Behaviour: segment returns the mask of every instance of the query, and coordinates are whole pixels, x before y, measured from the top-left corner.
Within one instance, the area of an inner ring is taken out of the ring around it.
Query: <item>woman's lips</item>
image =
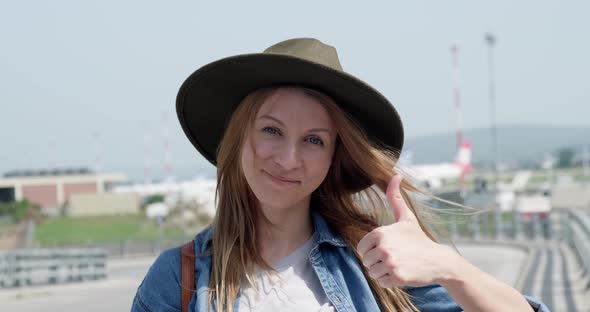
[[[271,181],[272,181],[276,184],[280,185],[289,186],[298,185],[300,182],[296,180],[289,179],[284,177],[278,176],[273,175],[265,171],[263,171],[267,177],[269,177]]]

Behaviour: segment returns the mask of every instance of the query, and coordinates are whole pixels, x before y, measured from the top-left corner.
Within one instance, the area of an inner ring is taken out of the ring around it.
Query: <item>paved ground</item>
[[[26,312],[32,311],[65,312],[84,311],[88,312],[119,311],[129,311],[132,299],[136,289],[154,258],[149,258],[118,260],[111,260],[108,264],[108,278],[100,281],[92,281],[52,286],[31,287],[17,290],[0,290],[0,311],[5,312],[11,311]]]
[[[464,244],[456,246],[463,255],[483,270],[531,295],[539,298],[553,307],[553,311],[587,311],[589,301],[582,287],[583,282],[572,254],[568,249],[558,245],[545,246],[541,244],[533,252],[531,257],[527,257],[526,250],[499,245],[483,245]],[[101,311],[128,311],[135,291],[154,258],[144,258],[109,261],[107,280],[80,283],[56,286],[33,287],[24,289],[0,290],[0,312],[8,311],[29,312],[42,310],[48,312]]]
[[[464,257],[484,271],[494,276],[500,280],[510,285],[515,286],[517,282],[520,273],[527,257],[527,253],[524,249],[502,246],[495,247],[490,245],[468,244],[456,245],[460,253]]]
[[[567,311],[590,312],[590,292],[588,288],[590,284],[588,278],[583,276],[583,272],[580,267],[572,250],[564,244],[555,242],[549,243],[537,243],[534,248],[530,256],[524,269],[524,279],[519,287],[522,292],[541,299],[553,311]]]

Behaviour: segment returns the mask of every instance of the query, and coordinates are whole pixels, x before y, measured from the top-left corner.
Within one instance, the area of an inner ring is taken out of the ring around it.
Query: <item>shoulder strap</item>
[[[181,249],[181,294],[182,312],[188,312],[188,306],[190,302],[194,292],[195,288],[195,257],[194,240],[184,244]]]

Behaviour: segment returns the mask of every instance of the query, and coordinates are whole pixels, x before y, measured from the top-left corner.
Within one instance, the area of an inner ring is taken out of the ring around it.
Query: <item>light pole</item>
[[[485,40],[487,44],[489,84],[489,95],[491,114],[491,128],[492,148],[493,166],[492,191],[494,195],[495,207],[495,229],[496,227],[495,235],[496,239],[500,239],[502,236],[502,223],[501,206],[498,200],[499,195],[498,180],[499,182],[498,161],[498,154],[497,133],[495,116],[496,112],[495,84],[493,66],[493,48],[496,42],[496,39],[494,35],[489,32],[485,34]]]
[[[496,42],[495,36],[490,33],[485,33],[485,40],[487,44],[488,49],[487,58],[488,62],[489,94],[490,107],[491,119],[491,126],[492,152],[493,162],[492,166],[493,176],[492,180],[493,191],[496,192],[497,191],[498,175],[498,157],[497,134],[496,124],[495,117],[496,110],[495,103],[495,86],[493,66],[493,48]]]

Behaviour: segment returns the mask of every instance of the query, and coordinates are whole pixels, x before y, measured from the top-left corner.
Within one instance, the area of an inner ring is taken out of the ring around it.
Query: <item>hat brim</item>
[[[197,70],[185,80],[178,93],[176,101],[177,114],[183,130],[191,142],[208,161],[216,166],[216,151],[223,136],[230,117],[242,99],[250,93],[265,86],[289,84],[302,85],[322,92],[332,97],[364,130],[371,140],[389,150],[400,153],[403,146],[404,136],[402,122],[396,110],[382,94],[356,77],[320,64],[299,58],[278,54],[259,53],[232,56],[208,64]]]

